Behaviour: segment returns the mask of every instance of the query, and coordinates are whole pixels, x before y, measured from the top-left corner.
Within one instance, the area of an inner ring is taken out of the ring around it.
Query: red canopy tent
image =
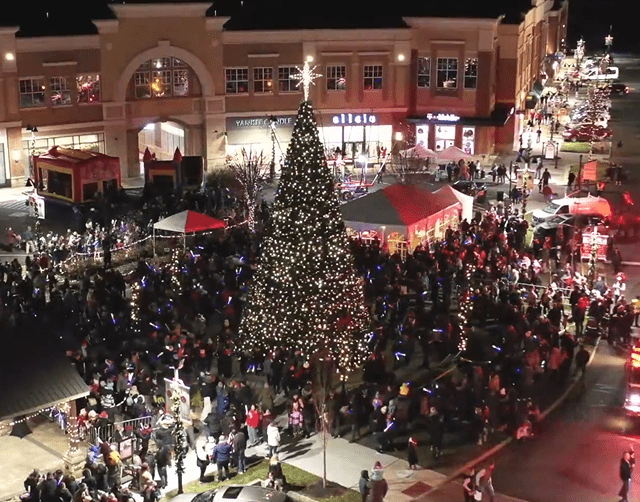
[[[173,215],[157,222],[153,226],[154,253],[155,255],[155,231],[158,230],[183,234],[183,243],[185,244],[186,234],[191,234],[203,231],[225,228],[225,222],[207,215],[187,210]]]
[[[434,193],[424,188],[412,185],[396,184],[377,191],[355,200],[342,205],[340,209],[346,226],[358,232],[369,232],[374,231],[382,234],[382,241],[385,233],[390,237],[394,234],[399,234],[405,237],[409,246],[416,242],[424,240],[429,234],[433,234],[434,238],[439,238],[444,226],[455,222],[456,226],[463,209],[462,203],[457,199],[441,194]]]

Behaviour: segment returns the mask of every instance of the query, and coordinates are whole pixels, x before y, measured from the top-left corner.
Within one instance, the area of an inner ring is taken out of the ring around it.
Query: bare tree
[[[389,173],[397,177],[400,182],[404,183],[409,175],[419,174],[423,174],[427,172],[427,160],[413,153],[409,153],[407,154],[399,152],[392,155],[390,161],[387,165]]]
[[[258,153],[242,148],[236,155],[231,158],[228,164],[229,168],[235,176],[243,191],[243,203],[248,225],[251,230],[255,232],[255,214],[259,195],[268,179],[269,175],[270,160],[264,155],[262,151]]]

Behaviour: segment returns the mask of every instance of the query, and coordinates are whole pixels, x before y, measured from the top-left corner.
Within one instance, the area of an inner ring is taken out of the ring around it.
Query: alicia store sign
[[[376,116],[374,115],[364,113],[362,114],[342,113],[344,114],[334,115],[332,118],[332,123],[336,125],[351,125],[356,124],[368,125],[377,124],[378,121]]]

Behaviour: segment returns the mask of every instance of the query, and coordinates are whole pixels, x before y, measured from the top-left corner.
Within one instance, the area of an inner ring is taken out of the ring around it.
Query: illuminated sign
[[[356,124],[369,125],[377,123],[377,118],[375,115],[365,114],[367,113],[359,114],[344,113],[342,114],[333,116],[332,119],[333,124],[338,125],[345,125]]]
[[[425,116],[427,120],[433,120],[447,122],[456,122],[460,120],[460,117],[456,115],[452,114],[446,114],[442,113],[434,114],[429,113]]]

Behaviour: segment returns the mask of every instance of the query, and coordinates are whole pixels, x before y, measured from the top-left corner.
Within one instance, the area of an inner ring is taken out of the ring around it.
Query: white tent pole
[[[155,226],[153,226],[152,229],[153,239],[152,237],[153,243],[153,253],[154,259],[156,256],[156,245],[155,230]]]

